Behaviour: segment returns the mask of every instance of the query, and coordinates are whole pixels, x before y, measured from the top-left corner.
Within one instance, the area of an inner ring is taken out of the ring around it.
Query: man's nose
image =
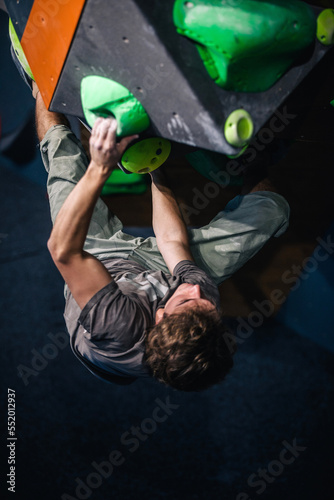
[[[201,297],[201,293],[200,286],[198,285],[193,285],[190,291],[191,297],[194,298],[199,298]]]

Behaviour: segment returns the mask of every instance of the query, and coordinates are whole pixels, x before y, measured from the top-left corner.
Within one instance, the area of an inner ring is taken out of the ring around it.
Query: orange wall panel
[[[49,107],[70,46],[86,0],[35,0],[31,11],[21,40],[21,44],[29,64],[46,106]]]

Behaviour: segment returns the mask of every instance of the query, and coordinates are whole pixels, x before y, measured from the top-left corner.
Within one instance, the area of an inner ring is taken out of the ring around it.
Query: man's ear
[[[155,318],[155,324],[158,324],[161,320],[163,318],[164,312],[164,308],[160,308],[156,311]]]

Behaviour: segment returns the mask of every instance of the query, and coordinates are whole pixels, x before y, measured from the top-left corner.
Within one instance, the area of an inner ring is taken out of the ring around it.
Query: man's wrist
[[[114,166],[110,168],[104,167],[98,164],[93,160],[92,159],[87,169],[86,174],[91,177],[92,181],[97,183],[103,185],[110,176],[115,168],[117,168],[117,165]]]

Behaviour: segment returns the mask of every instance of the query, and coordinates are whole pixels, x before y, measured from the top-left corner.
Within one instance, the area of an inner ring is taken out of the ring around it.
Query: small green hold
[[[334,44],[334,9],[324,9],[318,17],[317,22],[317,38],[323,45],[328,46]]]
[[[316,18],[311,7],[298,0],[239,0],[235,2],[224,0],[194,0],[187,2],[183,0],[175,0],[173,15],[178,32],[196,42],[199,53],[210,76],[220,86],[226,90],[246,92],[261,92],[270,88],[286,72],[303,50],[310,46],[316,37]]]
[[[253,136],[254,128],[253,120],[251,116],[246,110],[242,109],[238,109],[231,113],[225,122],[225,126],[224,130],[226,141],[231,145],[235,147],[243,147],[248,144]]]
[[[93,127],[95,120],[99,117],[106,117],[115,116],[118,125],[117,130],[117,136],[126,136],[141,133],[149,127],[150,121],[148,116],[143,106],[127,88],[120,84],[108,78],[93,75],[84,77],[81,82],[81,97],[82,105],[85,117],[88,124]]]

